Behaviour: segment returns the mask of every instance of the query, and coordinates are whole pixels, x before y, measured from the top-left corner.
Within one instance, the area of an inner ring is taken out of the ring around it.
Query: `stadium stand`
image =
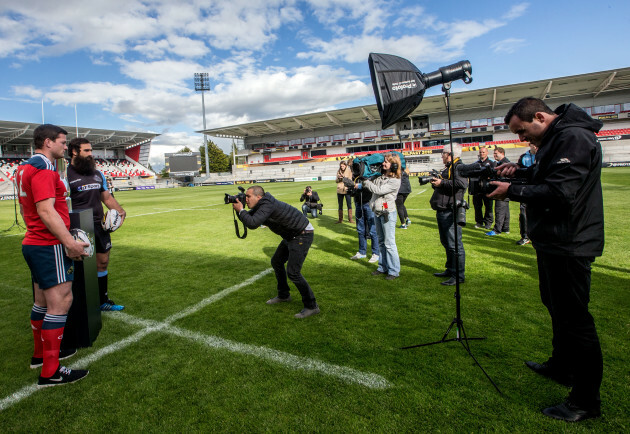
[[[428,97],[407,117],[385,130],[380,129],[380,117],[376,104],[253,122],[199,131],[211,136],[238,140],[237,162],[232,169],[232,176],[212,176],[194,180],[204,182],[270,182],[306,178],[324,179],[334,175],[340,159],[346,159],[371,153],[397,150],[403,153],[412,172],[422,172],[442,167],[440,153],[449,140],[448,120],[442,94]],[[598,72],[484,89],[458,91],[451,95],[452,133],[453,141],[464,145],[463,162],[476,161],[479,146],[503,147],[510,161],[516,161],[526,149],[527,143],[520,143],[517,136],[511,133],[503,118],[512,104],[522,97],[531,96],[542,97],[552,109],[570,102],[583,108],[589,115],[604,122],[604,127],[598,135],[604,152],[604,163],[610,165],[630,165],[630,67]]]

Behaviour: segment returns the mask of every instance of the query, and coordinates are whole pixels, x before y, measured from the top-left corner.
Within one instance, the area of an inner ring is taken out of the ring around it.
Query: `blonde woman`
[[[340,162],[340,163],[336,178],[337,184],[338,212],[338,220],[336,223],[343,223],[343,206],[344,196],[347,205],[348,211],[348,221],[353,224],[352,213],[352,204],[351,195],[348,191],[348,188],[344,185],[343,180],[344,176],[346,178],[352,179],[352,171],[345,160]]]
[[[382,175],[371,181],[366,179],[362,184],[362,188],[368,189],[372,194],[370,206],[374,213],[376,230],[379,241],[379,267],[371,274],[376,275],[386,275],[386,280],[395,280],[400,274],[400,262],[395,239],[395,233],[397,217],[396,208],[396,197],[401,184],[401,162],[399,156],[395,154],[386,154],[382,167]],[[361,188],[361,184],[357,184],[357,188]]]

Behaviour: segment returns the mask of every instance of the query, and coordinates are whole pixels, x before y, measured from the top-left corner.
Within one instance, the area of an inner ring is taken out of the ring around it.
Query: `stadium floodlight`
[[[201,91],[202,95],[202,107],[203,119],[204,139],[205,155],[206,177],[210,176],[209,175],[209,167],[208,148],[208,144],[205,132],[206,128],[205,104],[204,95],[204,91],[210,91],[209,73],[195,73],[194,76],[195,91]]]

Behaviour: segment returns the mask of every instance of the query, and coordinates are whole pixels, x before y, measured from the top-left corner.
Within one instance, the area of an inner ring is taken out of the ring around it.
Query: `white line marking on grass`
[[[300,369],[316,371],[339,378],[346,382],[358,384],[371,388],[380,389],[391,387],[386,379],[376,374],[366,373],[349,368],[330,364],[312,359],[293,355],[275,350],[226,340],[215,336],[208,336],[171,326],[172,322],[194,313],[214,302],[219,300],[243,287],[253,283],[273,271],[269,268],[238,284],[217,293],[180,312],[170,316],[161,322],[139,319],[122,312],[112,312],[108,314],[112,318],[143,327],[143,329],[119,341],[102,348],[91,354],[78,360],[69,367],[73,369],[85,369],[91,364],[112,353],[116,352],[136,343],[149,334],[155,332],[165,332],[190,339],[213,348],[220,348],[236,353],[250,355],[275,362],[292,369]],[[28,397],[39,390],[35,382],[0,400],[0,412]]]
[[[170,325],[165,322],[151,321],[137,318],[122,312],[111,313],[111,317],[125,322],[132,325],[137,325],[153,331],[159,331],[188,339],[214,349],[224,349],[233,353],[248,355],[279,364],[287,368],[297,370],[314,371],[329,376],[336,377],[347,383],[358,384],[373,389],[385,389],[392,386],[385,378],[377,374],[362,372],[352,368],[330,364],[325,362],[272,349],[262,346],[258,346],[236,342],[212,335],[206,335]]]
[[[201,343],[211,348],[224,349],[234,353],[248,355],[277,363],[285,367],[296,370],[315,371],[325,375],[336,377],[348,383],[357,384],[373,389],[385,389],[391,387],[390,383],[380,375],[370,373],[366,373],[350,368],[331,364],[310,358],[294,355],[284,352],[260,346],[245,344],[228,340],[215,336],[210,336],[170,326],[163,331]]]
[[[217,301],[238,290],[253,283],[259,279],[274,271],[272,268],[268,268],[260,273],[238,284],[217,293],[201,301],[194,305],[168,317],[163,321],[168,324],[169,324],[184,317],[197,312],[206,306]]]
[[[17,234],[12,234],[0,235],[0,238],[5,237],[22,236],[26,235],[24,234],[26,233],[19,233]]]
[[[427,191],[427,189],[423,189],[425,190],[422,190],[419,192],[415,194],[414,195],[414,196],[417,195],[421,194]]]
[[[222,205],[224,204],[211,204],[209,205],[205,205],[196,207],[186,208],[169,209],[162,211],[158,211],[150,213],[137,214],[129,215],[125,218],[129,218],[143,216],[154,215],[158,214],[174,212],[183,211],[204,211],[203,207],[204,208],[212,207]]]
[[[36,383],[25,387],[1,400],[0,401],[0,412],[11,406],[24,399],[28,397],[38,390]]]

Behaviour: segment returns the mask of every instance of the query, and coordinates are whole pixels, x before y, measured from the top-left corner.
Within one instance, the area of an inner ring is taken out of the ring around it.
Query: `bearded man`
[[[68,167],[67,176],[73,208],[89,208],[93,210],[95,242],[100,301],[102,311],[121,311],[125,306],[115,304],[108,296],[108,268],[111,245],[111,238],[110,233],[105,231],[101,225],[104,216],[102,202],[106,205],[108,209],[114,209],[120,213],[123,223],[126,216],[126,212],[112,195],[108,188],[107,182],[104,174],[96,169],[96,164],[92,154],[92,146],[86,138],[75,138],[69,142],[69,152],[71,156],[71,163]]]

